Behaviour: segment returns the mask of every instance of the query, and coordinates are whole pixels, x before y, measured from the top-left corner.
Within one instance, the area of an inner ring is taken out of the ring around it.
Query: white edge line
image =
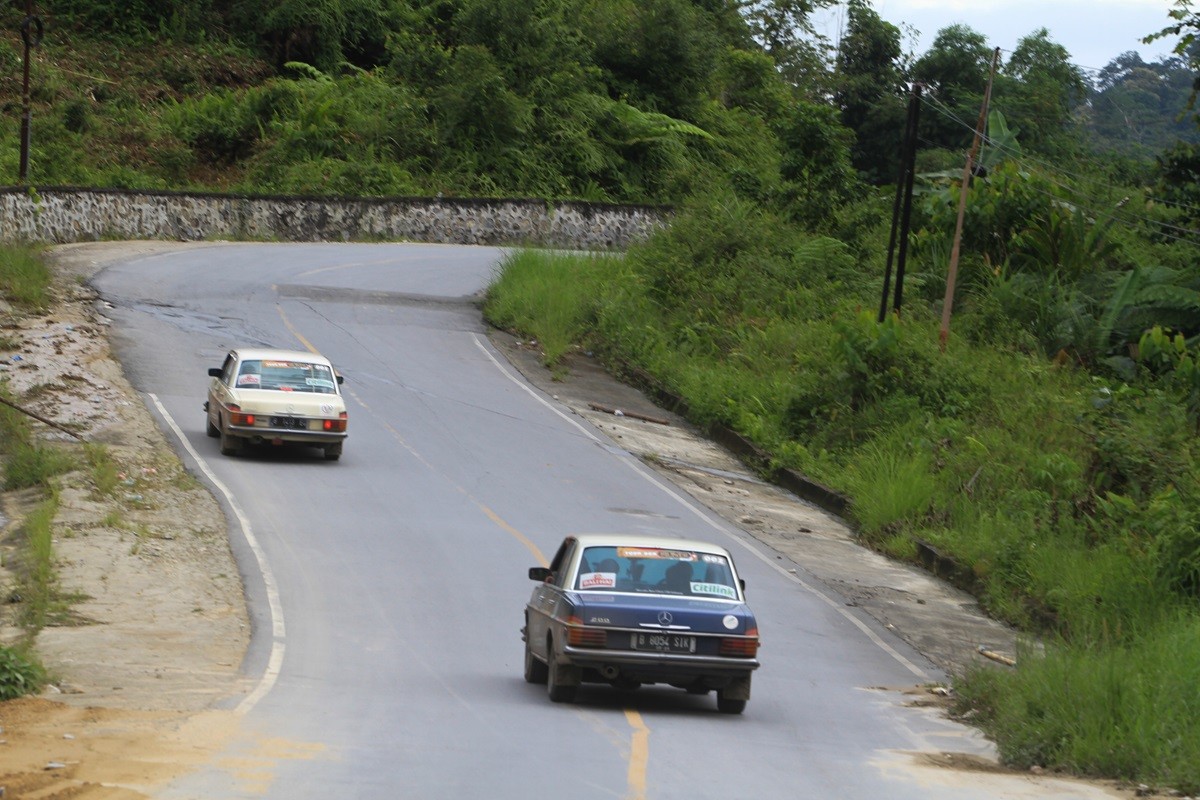
[[[264,582],[271,617],[272,645],[268,663],[254,690],[235,707],[234,712],[242,716],[250,711],[273,687],[279,676],[285,652],[285,631],[282,607],[276,583],[265,554],[254,534],[250,523],[234,496],[212,471],[208,464],[192,446],[180,428],[155,394],[147,394],[167,424],[210,482],[225,498],[237,521],[243,536],[253,553]]]
[[[738,544],[762,562],[787,579],[797,584],[817,597],[854,625],[875,644],[918,678],[927,682],[930,678],[928,673],[896,650],[859,618],[846,610],[843,604],[830,597],[824,592],[803,580],[796,574],[786,570],[757,549],[736,536],[701,510],[690,500],[649,471],[636,457],[621,460],[637,474],[670,496],[709,526]],[[525,391],[536,400],[573,426],[596,443],[603,444],[597,435],[551,403],[522,380],[513,375],[482,343],[478,334],[472,334],[476,345],[506,378]]]

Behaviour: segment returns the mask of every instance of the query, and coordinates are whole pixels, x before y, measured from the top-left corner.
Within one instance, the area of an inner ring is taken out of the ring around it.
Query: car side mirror
[[[220,377],[223,373],[222,368],[216,367],[207,369],[207,374],[212,377]]]
[[[544,582],[551,577],[553,573],[552,570],[547,567],[539,567],[529,567],[528,575],[529,579],[541,582]]]
[[[741,589],[744,594],[746,586],[744,579],[739,578],[739,584]]]
[[[339,385],[342,385],[344,382],[344,377],[340,374],[336,376],[336,380]]]

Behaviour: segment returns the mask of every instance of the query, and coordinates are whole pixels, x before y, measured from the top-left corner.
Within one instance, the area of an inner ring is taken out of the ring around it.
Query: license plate
[[[270,422],[272,427],[284,429],[303,429],[307,428],[307,421],[302,419],[291,417],[271,417]]]
[[[673,653],[694,653],[696,648],[695,637],[668,633],[633,633],[631,645],[633,649]]]

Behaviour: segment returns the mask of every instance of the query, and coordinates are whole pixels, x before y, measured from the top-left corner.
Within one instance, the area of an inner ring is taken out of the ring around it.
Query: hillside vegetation
[[[1090,75],[1043,31],[1035,30],[997,65],[987,137],[967,189],[958,273],[948,330],[941,328],[963,169],[994,53],[984,37],[964,25],[945,29],[925,54],[904,53],[900,29],[860,0],[846,2],[846,28],[835,51],[807,28],[807,4],[718,0],[200,0],[171,3],[46,2],[49,26],[36,55],[30,183],[343,195],[521,196],[672,205],[674,224],[622,256],[516,253],[488,294],[490,321],[537,336],[551,365],[572,347],[587,347],[619,369],[639,368],[685,399],[698,422],[727,424],[754,440],[776,460],[845,493],[864,542],[905,560],[927,545],[956,560],[986,609],[1044,642],[1019,654],[1017,669],[983,669],[957,678],[959,700],[996,740],[1006,761],[1200,791],[1200,474],[1196,459],[1200,422],[1200,261],[1197,257],[1196,122],[1187,109],[1195,67],[1197,19],[1181,4],[1166,34],[1179,38],[1179,55],[1150,65],[1129,52]],[[896,286],[890,228],[909,85],[924,85],[903,298],[882,291]],[[8,98],[0,131],[0,173],[17,175],[20,40],[8,32],[0,43],[0,96]],[[0,13],[6,32],[20,21],[8,5]]]

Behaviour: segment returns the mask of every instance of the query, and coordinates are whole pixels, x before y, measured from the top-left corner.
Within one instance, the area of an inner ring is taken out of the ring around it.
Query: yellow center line
[[[627,780],[628,788],[627,800],[646,800],[646,775],[649,753],[649,739],[650,731],[639,712],[632,709],[625,709],[624,714],[632,730]]]
[[[276,308],[285,326],[303,345],[307,349],[311,352],[319,355],[320,353],[291,323],[281,307],[277,303]],[[273,291],[276,287],[272,286]]]
[[[627,800],[646,800],[646,775],[648,763],[650,731],[639,712],[632,709],[624,709],[624,715],[632,729],[627,777],[628,791]],[[548,565],[548,559],[530,539],[460,485],[450,480],[451,485],[474,505],[494,524],[519,542],[544,566]],[[386,421],[375,417],[386,428],[409,453],[432,471],[442,474],[407,442],[399,431]],[[281,306],[276,305],[277,310],[285,326],[311,353],[320,352],[290,323]],[[367,412],[371,413],[368,405],[353,391],[346,389],[347,393]]]

